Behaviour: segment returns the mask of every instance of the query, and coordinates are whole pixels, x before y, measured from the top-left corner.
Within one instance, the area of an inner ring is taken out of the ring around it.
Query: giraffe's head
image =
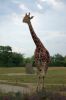
[[[25,23],[29,23],[31,19],[33,19],[34,16],[30,16],[30,12],[29,14],[26,13],[23,19],[24,24]]]

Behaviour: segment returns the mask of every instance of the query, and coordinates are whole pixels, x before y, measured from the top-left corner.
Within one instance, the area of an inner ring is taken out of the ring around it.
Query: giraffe
[[[34,16],[30,16],[30,12],[29,14],[26,13],[23,19],[23,22],[27,24],[28,24],[29,29],[33,40],[36,46],[36,48],[34,54],[35,62],[37,69],[38,82],[37,83],[37,88],[38,90],[41,86],[40,85],[42,81],[42,90],[44,87],[44,80],[47,72],[48,66],[49,61],[50,63],[50,55],[48,51],[45,47],[37,36],[33,28],[31,22],[31,18],[32,20]]]

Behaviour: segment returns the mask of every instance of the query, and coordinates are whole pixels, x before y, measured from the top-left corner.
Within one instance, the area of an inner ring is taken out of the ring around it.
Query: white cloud
[[[19,8],[25,11],[29,11],[29,8],[24,4],[19,4]]]
[[[60,1],[56,0],[48,0],[48,2],[51,6],[52,5],[53,8],[58,10],[62,9],[64,5],[63,6],[63,2],[62,2],[59,0]]]
[[[11,16],[11,18],[14,24],[20,24],[21,23],[20,20],[19,16],[15,13],[12,13]]]
[[[50,31],[52,32],[46,32],[45,34],[46,38],[51,39],[59,37],[65,37],[66,35],[65,33],[57,31],[53,32],[55,31]]]
[[[6,22],[11,23],[17,25],[21,25],[22,23],[23,14],[21,15],[22,14],[18,14],[14,12],[12,12],[12,13],[6,16],[6,18],[5,22],[8,21]],[[8,20],[7,21],[7,19],[8,19]]]
[[[45,2],[47,0],[38,0],[41,2]]]
[[[48,4],[46,5],[48,5],[52,8],[56,10],[62,10],[64,7],[65,6],[63,1],[59,0],[38,0],[39,4],[39,5],[42,4],[44,2]],[[41,8],[40,6],[38,7]],[[42,6],[43,5],[41,5],[41,6]]]
[[[19,4],[19,1],[15,0],[12,0],[13,3],[18,4]]]
[[[41,4],[37,3],[37,5],[38,9],[42,10],[43,8]]]

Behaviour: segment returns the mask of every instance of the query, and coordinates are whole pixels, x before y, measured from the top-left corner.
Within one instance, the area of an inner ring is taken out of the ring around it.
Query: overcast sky
[[[22,22],[23,16],[24,16],[26,12],[31,12],[31,16],[32,14],[34,17],[31,22],[37,35],[41,40],[44,45],[48,50],[50,53],[50,55],[53,55],[59,53],[63,55],[63,56],[66,55],[66,0],[0,0],[0,45],[4,45],[4,46],[8,45],[12,47],[13,51],[25,54],[25,56],[32,56],[34,54],[35,46],[35,45],[31,37],[29,30],[28,25]]]

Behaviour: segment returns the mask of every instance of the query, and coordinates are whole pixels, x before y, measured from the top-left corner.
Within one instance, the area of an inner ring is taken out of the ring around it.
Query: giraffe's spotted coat
[[[43,76],[43,81],[46,74],[48,68],[48,64],[50,61],[50,55],[48,51],[44,46],[40,40],[37,36],[36,33],[35,33],[30,20],[34,17],[32,16],[31,18],[30,16],[30,12],[27,16],[27,13],[23,19],[23,22],[28,24],[31,35],[34,42],[36,46],[35,52],[34,53],[35,63],[37,67],[37,73],[39,77]]]

